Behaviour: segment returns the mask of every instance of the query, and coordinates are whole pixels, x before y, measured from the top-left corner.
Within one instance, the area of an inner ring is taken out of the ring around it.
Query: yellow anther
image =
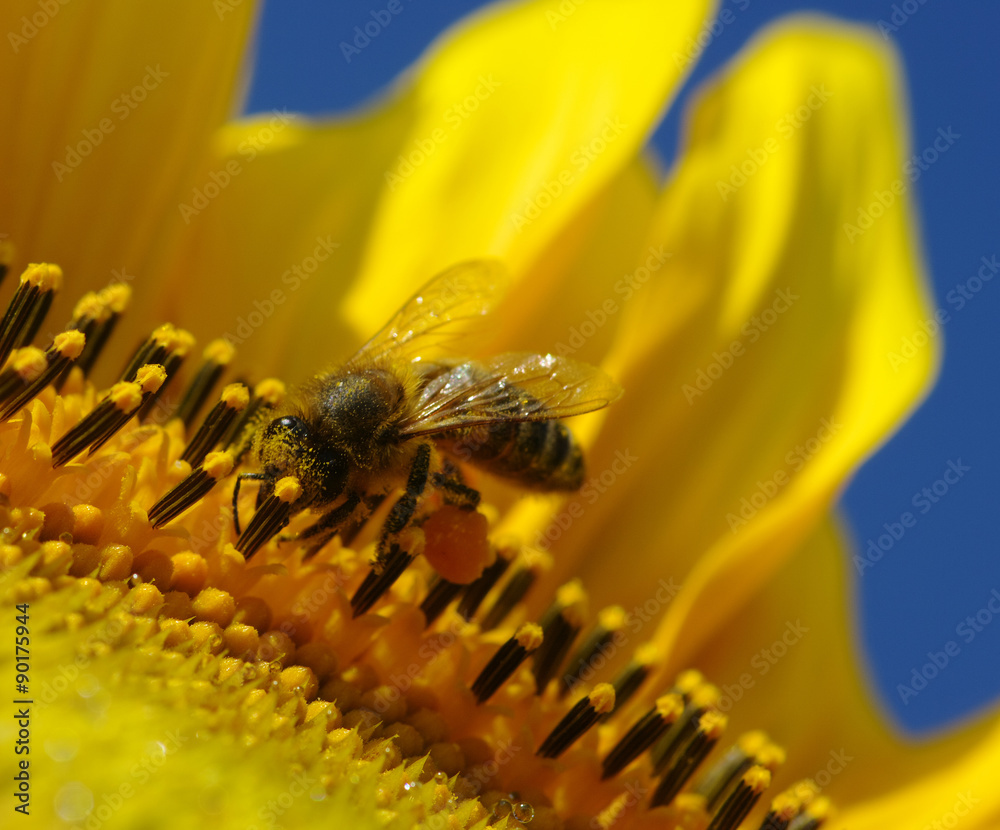
[[[280,500],[286,503],[291,503],[297,500],[301,496],[302,490],[301,484],[297,478],[293,476],[288,476],[279,480],[275,486],[274,494]]]
[[[273,379],[266,379],[257,384],[254,390],[254,395],[264,400],[265,403],[271,406],[279,406],[284,400],[286,393],[286,388],[284,383],[279,380]]]
[[[136,373],[136,382],[141,388],[143,392],[150,393],[156,393],[166,380],[166,372],[163,366],[156,364],[146,364],[138,369]]]
[[[55,350],[64,358],[75,359],[81,354],[85,345],[85,336],[81,331],[70,331],[62,332],[56,335],[53,342]]]
[[[520,626],[515,634],[515,638],[518,644],[530,652],[536,650],[541,644],[543,640],[543,633],[541,627],[534,623],[525,623]]]
[[[234,460],[232,454],[227,451],[221,451],[219,452],[211,452],[207,454],[202,465],[203,470],[212,478],[217,480],[226,476],[231,472],[234,466]]]
[[[60,266],[48,263],[29,264],[20,277],[21,283],[30,283],[42,291],[55,291],[61,287],[63,275]]]
[[[243,384],[237,383],[226,385],[221,395],[221,399],[226,406],[237,411],[241,411],[249,404],[249,392]]]
[[[35,380],[47,367],[47,363],[44,351],[35,347],[26,347],[15,352],[12,361],[12,367],[24,383],[29,383]]]

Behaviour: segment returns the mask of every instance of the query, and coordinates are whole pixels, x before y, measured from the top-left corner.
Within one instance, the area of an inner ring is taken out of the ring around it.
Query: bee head
[[[271,421],[260,433],[256,449],[265,479],[258,493],[258,508],[273,491],[275,483],[282,477],[292,475],[297,477],[303,489],[301,506],[326,503],[335,499],[344,491],[349,471],[348,457],[344,452],[319,440],[304,420],[295,416],[285,416]]]

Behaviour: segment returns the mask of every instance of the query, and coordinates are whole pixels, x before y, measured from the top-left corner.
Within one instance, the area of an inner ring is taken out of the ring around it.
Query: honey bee
[[[343,539],[359,527],[389,493],[402,489],[379,534],[375,563],[383,562],[389,547],[413,521],[420,501],[429,488],[439,491],[445,502],[472,511],[478,506],[479,493],[463,482],[459,462],[538,491],[572,491],[581,488],[586,470],[581,447],[561,419],[603,408],[620,397],[621,388],[598,368],[551,354],[508,353],[480,361],[459,359],[441,353],[450,338],[492,309],[506,284],[506,272],[497,260],[479,260],[458,264],[427,282],[347,363],[315,377],[290,396],[288,404],[254,427],[249,447],[260,471],[239,474],[232,499],[238,534],[237,500],[241,481],[259,481],[258,510],[284,476],[296,476],[302,493],[290,507],[320,513],[320,517],[297,538],[314,538],[313,553],[339,532]]]

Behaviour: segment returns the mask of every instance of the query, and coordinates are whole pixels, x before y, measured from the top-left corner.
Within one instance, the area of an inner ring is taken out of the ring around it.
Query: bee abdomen
[[[461,437],[450,435],[442,443],[446,449],[459,458],[491,474],[516,481],[525,486],[541,490],[578,490],[582,485],[585,472],[583,453],[571,432],[563,423],[555,420],[499,423],[467,430]]]

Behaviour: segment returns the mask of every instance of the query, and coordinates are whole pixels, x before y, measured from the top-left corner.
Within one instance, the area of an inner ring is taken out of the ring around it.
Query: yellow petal
[[[176,210],[178,183],[192,173],[212,132],[232,113],[238,88],[240,62],[255,15],[255,3],[243,2],[222,17],[212,3],[43,3],[21,0],[4,4],[0,26],[9,42],[0,53],[0,116],[9,126],[0,138],[0,177],[5,183],[5,196],[0,211],[0,224],[18,249],[22,261],[59,261],[77,291],[106,285],[116,270],[142,280],[151,242],[168,212]]]
[[[400,286],[406,290],[454,261],[486,254],[501,255],[516,273],[533,260],[580,206],[586,203],[640,147],[685,73],[673,56],[702,24],[713,3],[620,1],[576,5],[570,14],[559,14],[557,3],[531,2],[496,7],[468,24],[458,35],[425,61],[413,92],[416,117],[407,135],[401,137],[399,158],[387,172],[390,179],[377,213],[358,289],[350,295],[351,318],[376,325],[381,322],[371,309],[385,292]]]
[[[168,250],[180,251],[180,261],[164,266],[197,287],[210,277],[222,296],[239,297],[240,310],[221,324],[240,341],[241,358],[260,366],[276,366],[287,356],[311,371],[371,335],[415,286],[457,260],[499,254],[517,271],[544,253],[575,216],[601,192],[636,153],[684,73],[673,55],[701,23],[712,3],[632,2],[595,2],[580,6],[563,20],[552,2],[527,2],[489,9],[448,33],[415,70],[415,76],[376,111],[324,126],[295,123],[251,156],[247,141],[256,138],[270,117],[225,130],[196,180],[198,188],[211,187],[211,176],[235,162],[240,170],[197,214],[187,214]],[[214,303],[192,311],[182,308],[172,285],[177,320],[203,336],[220,330]],[[340,246],[306,281],[286,277],[326,237]],[[235,332],[240,320],[264,314],[254,302],[274,310],[257,326],[242,326],[249,338]],[[548,206],[518,225],[517,217],[533,199]],[[560,284],[546,271],[532,288],[544,294]],[[285,302],[271,301],[276,289]]]
[[[148,301],[169,318],[190,329],[201,341],[225,335],[237,348],[240,366],[253,366],[257,377],[280,368],[296,367],[288,380],[298,380],[349,354],[361,341],[341,316],[342,301],[356,274],[378,192],[375,185],[396,149],[397,138],[410,118],[408,107],[398,101],[369,116],[326,126],[315,126],[282,112],[269,113],[226,126],[216,134],[211,150],[169,220],[153,280],[157,294]],[[401,298],[382,297],[377,312],[386,319]]]
[[[838,812],[831,828],[925,828],[935,820],[947,827],[960,817],[962,827],[994,827],[1000,818],[1000,795],[993,783],[1000,758],[1000,720],[996,714],[979,720],[945,739],[919,741],[896,735],[876,709],[869,682],[862,675],[852,616],[856,602],[848,550],[832,520],[820,524],[769,585],[729,622],[725,634],[694,657],[698,666],[719,683],[734,732],[747,728],[763,728],[788,750],[788,762],[774,782],[775,792],[803,777],[813,778],[834,801]]]
[[[901,195],[862,236],[850,240],[842,227],[892,184],[909,185],[902,170],[906,152],[892,58],[883,45],[862,30],[800,20],[765,33],[700,99],[693,112],[687,150],[666,192],[650,238],[672,256],[626,302],[621,338],[608,364],[627,392],[611,411],[589,460],[593,479],[577,498],[577,513],[556,536],[554,582],[579,574],[602,602],[616,599],[629,608],[650,598],[650,585],[633,578],[636,572],[686,582],[658,638],[673,653],[671,671],[769,576],[826,509],[849,472],[888,433],[921,394],[936,362],[936,342],[896,365],[889,356],[929,318],[908,201]],[[723,199],[718,184],[755,153],[761,160],[738,189]]]

